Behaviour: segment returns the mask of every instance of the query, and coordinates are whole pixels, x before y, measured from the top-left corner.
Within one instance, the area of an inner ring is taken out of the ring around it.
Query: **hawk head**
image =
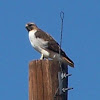
[[[34,30],[38,28],[37,27],[36,24],[32,23],[27,23],[26,26],[25,26],[28,31]]]

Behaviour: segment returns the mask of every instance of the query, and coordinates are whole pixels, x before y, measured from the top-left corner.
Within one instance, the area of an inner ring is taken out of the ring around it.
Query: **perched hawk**
[[[59,49],[60,47],[58,43],[47,33],[43,31],[36,26],[37,25],[33,23],[30,23],[26,24],[26,29],[28,30],[29,34],[29,39],[32,46],[33,48],[34,46],[34,50],[35,49],[39,52],[41,53],[41,58],[39,59],[49,58],[59,61],[60,61],[72,67],[74,67],[74,64],[72,60],[68,58],[68,57],[62,49],[60,51],[61,55],[59,55]]]

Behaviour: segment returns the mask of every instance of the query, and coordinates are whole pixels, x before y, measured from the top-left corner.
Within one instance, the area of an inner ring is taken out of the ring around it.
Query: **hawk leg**
[[[44,59],[44,57],[42,53],[40,59],[40,60]]]

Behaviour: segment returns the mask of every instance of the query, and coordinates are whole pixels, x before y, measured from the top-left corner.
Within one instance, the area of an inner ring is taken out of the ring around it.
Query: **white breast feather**
[[[37,38],[35,36],[35,32],[38,30],[33,30],[29,32],[29,39],[31,43],[31,44],[37,51],[41,53],[45,56],[47,56],[45,57],[49,56],[49,52],[47,52],[47,51],[42,48],[44,48],[48,47],[48,41],[44,41],[43,39]]]

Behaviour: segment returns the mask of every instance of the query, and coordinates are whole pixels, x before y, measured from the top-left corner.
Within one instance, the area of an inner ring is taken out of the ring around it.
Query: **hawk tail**
[[[74,65],[73,60],[72,62],[69,58],[63,57],[62,58],[63,62],[70,66],[74,68]]]

